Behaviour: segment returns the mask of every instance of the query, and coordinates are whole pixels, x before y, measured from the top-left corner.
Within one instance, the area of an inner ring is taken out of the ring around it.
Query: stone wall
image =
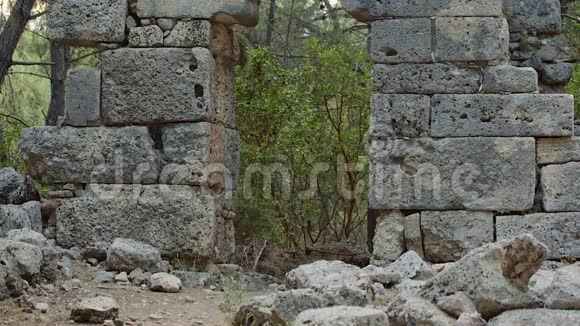
[[[565,57],[560,38],[560,4],[558,0],[465,0],[385,1],[347,0],[344,7],[356,18],[371,26],[370,56],[374,64],[370,155],[371,163],[370,207],[381,211],[375,234],[373,258],[376,265],[391,262],[407,250],[413,250],[432,262],[456,261],[476,246],[530,232],[551,247],[550,259],[580,256],[580,138],[574,136],[574,98],[563,93],[563,87],[571,78],[572,66],[562,61]]]
[[[58,127],[29,128],[22,132],[21,153],[31,176],[58,189],[50,194],[63,199],[56,216],[56,237],[59,244],[66,247],[83,247],[103,242],[110,243],[116,237],[130,238],[147,242],[168,253],[183,252],[224,262],[234,251],[232,196],[238,177],[240,137],[235,127],[233,69],[239,55],[231,24],[256,25],[258,10],[256,0],[227,0],[215,1],[183,0],[159,1],[137,0],[49,0],[48,34],[53,41],[102,49],[100,68],[70,69],[67,79],[65,116]]]

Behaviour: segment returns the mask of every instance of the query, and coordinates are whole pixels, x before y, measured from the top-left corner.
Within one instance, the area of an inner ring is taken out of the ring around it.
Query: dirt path
[[[79,287],[67,292],[62,290],[60,286],[62,282],[56,285],[57,290],[53,291],[50,286],[31,291],[27,296],[28,300],[32,303],[43,302],[49,304],[49,309],[45,314],[35,309],[31,312],[21,308],[15,301],[9,300],[0,303],[0,325],[70,325],[75,323],[70,320],[70,310],[74,303],[84,298],[96,295],[110,296],[116,300],[120,307],[120,319],[124,321],[135,321],[134,325],[138,325],[140,321],[145,325],[173,325],[177,326],[186,325],[202,325],[221,326],[228,325],[224,315],[219,309],[219,305],[224,302],[223,293],[209,290],[185,288],[179,293],[173,294],[152,292],[146,288],[129,285],[125,285],[110,283],[103,284],[94,281],[94,272],[81,269],[75,268],[75,277],[81,281]],[[245,293],[244,301],[248,301],[251,297],[265,293]]]

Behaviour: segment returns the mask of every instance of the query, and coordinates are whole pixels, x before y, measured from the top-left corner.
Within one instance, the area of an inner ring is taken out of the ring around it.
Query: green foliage
[[[224,302],[218,306],[219,310],[226,316],[226,320],[231,324],[232,323],[236,313],[241,305],[244,296],[247,288],[247,284],[239,281],[232,277],[222,277],[222,286],[224,297]]]
[[[238,237],[254,236],[267,239],[275,243],[300,248],[325,240],[341,240],[353,237],[366,218],[366,191],[367,173],[365,148],[369,117],[370,79],[370,64],[364,51],[347,45],[330,45],[312,39],[305,44],[306,52],[301,66],[286,69],[268,47],[252,50],[244,67],[238,69],[236,85],[237,91],[237,121],[242,137],[242,172],[256,168],[272,172],[277,169],[283,173],[274,173],[271,189],[263,187],[264,177],[248,175],[239,182],[237,202]],[[347,165],[359,170],[344,171]],[[353,197],[345,196],[344,192],[354,193]],[[244,188],[244,180],[249,186]]]
[[[574,73],[572,78],[566,89],[567,92],[575,97],[575,107],[576,119],[580,119],[580,65],[577,64],[575,67]]]

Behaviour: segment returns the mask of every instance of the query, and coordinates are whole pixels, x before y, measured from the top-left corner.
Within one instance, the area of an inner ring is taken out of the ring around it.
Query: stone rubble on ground
[[[150,276],[148,285],[149,289],[155,292],[176,293],[180,291],[182,287],[182,283],[180,279],[173,275],[166,273],[162,272],[160,273],[156,273]]]
[[[114,319],[119,316],[119,305],[113,298],[101,296],[100,297],[86,298],[77,303],[71,311],[71,319],[78,323],[102,323],[106,320]]]

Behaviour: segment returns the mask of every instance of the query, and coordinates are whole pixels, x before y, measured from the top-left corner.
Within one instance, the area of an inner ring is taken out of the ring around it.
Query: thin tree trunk
[[[51,61],[55,63],[51,67],[51,100],[46,120],[46,126],[56,126],[58,123],[58,119],[60,116],[64,116],[65,100],[65,82],[67,71],[68,71],[69,61],[68,49],[66,45],[58,42],[51,42]]]
[[[35,0],[18,0],[14,6],[6,23],[0,34],[0,90],[4,81],[12,62],[12,57],[15,51],[17,45],[24,31],[30,16],[31,11],[35,3]]]
[[[275,18],[277,6],[276,4],[276,0],[270,0],[270,5],[268,18],[267,25],[266,37],[265,44],[266,46],[270,46],[272,42],[272,38]]]

